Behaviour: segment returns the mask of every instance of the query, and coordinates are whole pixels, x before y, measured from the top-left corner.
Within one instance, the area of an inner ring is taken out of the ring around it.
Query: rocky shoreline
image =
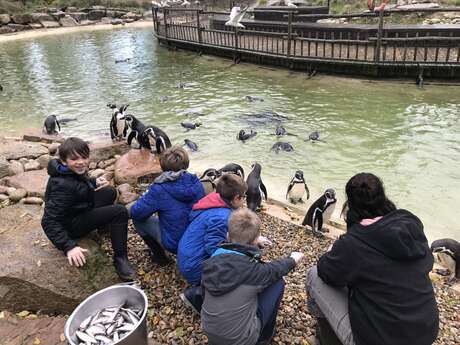
[[[0,14],[0,34],[8,34],[30,30],[35,30],[45,28],[74,27],[101,24],[123,25],[144,19],[150,19],[152,15],[150,11],[130,11],[118,8],[109,8],[102,6],[94,6],[86,8],[68,7],[60,9],[58,8],[46,8],[39,12],[28,14]]]
[[[82,240],[81,245],[91,249],[88,263],[82,270],[69,266],[65,257],[49,243],[40,226],[44,193],[48,177],[46,167],[49,160],[56,156],[61,137],[31,133],[19,138],[0,138],[0,232],[2,236],[0,251],[7,254],[0,268],[0,338],[6,344],[36,343],[59,344],[64,343],[62,326],[65,320],[62,316],[68,315],[84,298],[98,290],[117,282],[110,260],[110,240],[103,235],[96,235]],[[314,265],[332,242],[330,238],[318,238],[309,234],[299,223],[299,218],[294,207],[283,206],[280,202],[267,204],[260,214],[262,221],[262,234],[270,238],[274,244],[266,253],[266,260],[285,255],[293,250],[306,252],[306,260],[286,278],[286,290],[277,322],[278,332],[272,344],[308,344],[307,338],[314,333],[315,321],[306,308],[305,276],[308,268]],[[128,238],[129,256],[138,273],[138,283],[148,295],[150,305],[148,315],[150,344],[206,344],[207,340],[201,330],[199,318],[184,306],[179,296],[186,284],[173,264],[162,268],[151,262],[146,245],[139,236],[135,234],[131,223]],[[125,143],[107,141],[90,143],[92,153],[90,171],[92,177],[104,176],[119,190],[119,203],[128,204],[136,200],[157,175],[161,172],[157,158],[144,150],[131,150]],[[457,292],[452,289],[438,276],[432,276],[440,312],[440,332],[436,344],[453,345],[460,343],[460,300]]]

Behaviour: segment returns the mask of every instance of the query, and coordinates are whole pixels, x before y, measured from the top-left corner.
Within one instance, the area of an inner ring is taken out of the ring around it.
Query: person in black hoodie
[[[433,258],[423,231],[423,225],[419,218],[408,211],[398,208],[386,197],[381,179],[371,173],[360,173],[351,178],[346,185],[347,204],[348,210],[346,214],[347,230],[319,260],[317,266],[310,269],[307,275],[307,286],[310,310],[318,317],[319,331],[317,338],[322,345],[332,344],[357,345],[428,345],[433,343],[437,337],[439,320],[437,306],[432,285],[428,275],[433,266]]]
[[[86,142],[78,138],[72,137],[65,140],[59,147],[59,159],[54,159],[49,162],[48,167],[49,178],[45,195],[45,208],[42,220],[42,226],[45,233],[52,243],[67,256],[70,265],[80,267],[86,263],[85,254],[87,250],[78,246],[76,239],[84,236],[96,229],[106,229],[110,232],[110,236],[114,253],[114,265],[117,273],[122,280],[132,280],[135,274],[134,270],[128,260],[127,253],[127,236],[128,210],[123,205],[115,205],[117,194],[116,190],[110,186],[105,178],[92,179],[87,176],[89,165],[90,150]]]

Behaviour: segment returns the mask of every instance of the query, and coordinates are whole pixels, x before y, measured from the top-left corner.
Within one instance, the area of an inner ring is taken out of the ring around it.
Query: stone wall
[[[83,8],[69,7],[61,9],[55,8],[48,8],[40,12],[28,14],[0,14],[0,34],[10,33],[28,30],[46,28],[71,27],[96,24],[103,24],[122,25],[143,19],[151,16],[151,12],[147,11],[143,13],[137,12],[133,12],[122,9],[114,8],[107,8],[103,6],[93,6],[89,8]]]

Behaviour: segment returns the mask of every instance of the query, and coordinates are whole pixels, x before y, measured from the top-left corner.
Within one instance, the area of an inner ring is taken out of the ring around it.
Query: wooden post
[[[238,45],[239,47],[238,36],[239,32],[238,27],[235,27],[235,35],[234,46],[235,50],[234,57],[234,63],[238,64],[239,57],[238,54]]]
[[[167,18],[167,14],[168,10],[166,9],[163,10],[163,11],[165,30],[165,38],[169,37],[168,36],[168,29]]]
[[[288,17],[288,34],[287,51],[287,57],[289,58],[291,54],[291,48],[292,30],[292,16],[293,16],[292,12],[289,12]]]
[[[200,10],[197,10],[196,13],[197,19],[196,21],[197,25],[198,41],[201,45],[202,41],[202,35],[200,23]]]
[[[381,9],[379,12],[379,23],[377,35],[376,48],[375,46],[374,61],[379,63],[380,59],[381,44],[383,33],[383,29],[384,19],[383,15],[384,13],[384,9]]]

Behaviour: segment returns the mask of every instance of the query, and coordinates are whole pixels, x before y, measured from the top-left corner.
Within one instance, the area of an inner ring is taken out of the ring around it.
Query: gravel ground
[[[187,285],[181,277],[174,264],[162,268],[151,262],[149,258],[147,248],[139,237],[134,234],[130,234],[129,241],[131,259],[138,269],[140,285],[148,295],[150,305],[148,322],[150,331],[149,335],[154,344],[207,344],[206,337],[201,330],[199,317],[182,304],[179,295]],[[305,304],[306,296],[304,287],[306,270],[325,252],[332,241],[326,238],[320,239],[306,234],[303,228],[262,213],[262,234],[270,238],[275,243],[264,256],[266,260],[286,255],[293,251],[303,251],[306,255],[306,260],[286,277],[286,289],[282,304],[277,321],[277,333],[272,344],[308,344],[307,339],[314,331],[315,321],[308,312]],[[460,344],[460,296],[441,282],[436,284],[436,293],[440,311],[440,334],[435,344],[451,345]]]

